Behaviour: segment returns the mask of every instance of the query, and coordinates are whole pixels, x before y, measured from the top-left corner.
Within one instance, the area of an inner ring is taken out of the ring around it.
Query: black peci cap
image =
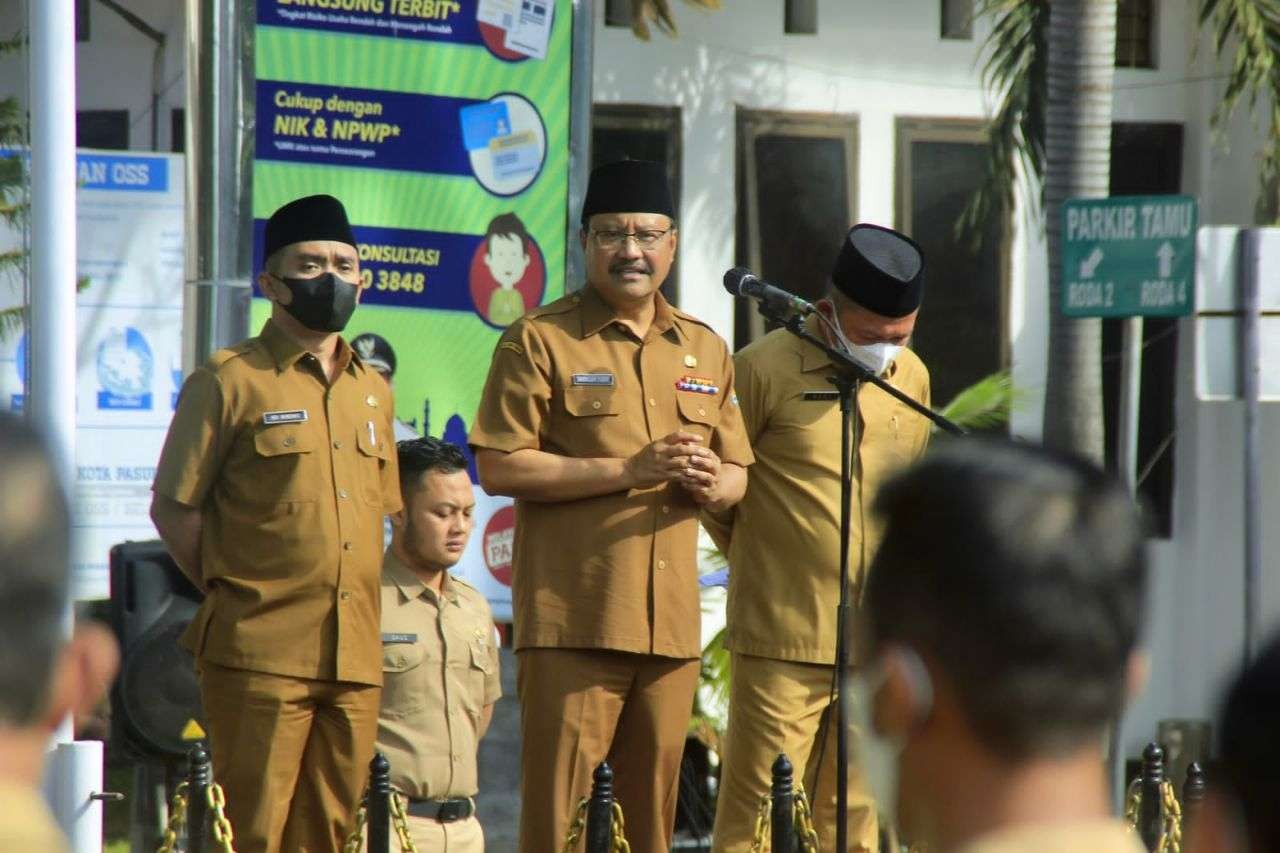
[[[281,248],[295,243],[316,240],[331,240],[358,247],[344,207],[339,200],[329,195],[314,195],[291,201],[275,211],[267,222],[264,237],[264,259],[269,258]]]
[[[652,213],[665,215],[675,220],[675,212],[665,166],[659,162],[629,159],[605,164],[594,169],[591,173],[580,220],[584,226],[593,215],[609,213]]]
[[[909,238],[893,230],[865,223],[856,225],[848,232],[831,274],[831,279],[836,288],[853,301],[874,313],[889,317],[905,317],[919,308],[922,302],[924,278],[924,257],[919,245]]]
[[[367,332],[354,337],[350,344],[364,364],[389,376],[393,376],[396,370],[397,360],[394,350],[386,339],[374,333]]]

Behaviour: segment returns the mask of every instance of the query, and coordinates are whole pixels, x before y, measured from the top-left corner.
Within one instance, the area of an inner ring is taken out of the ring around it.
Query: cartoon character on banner
[[[492,326],[505,328],[541,302],[545,288],[546,272],[540,249],[516,213],[503,213],[492,220],[481,243],[477,248],[470,267],[470,290],[477,313]]]

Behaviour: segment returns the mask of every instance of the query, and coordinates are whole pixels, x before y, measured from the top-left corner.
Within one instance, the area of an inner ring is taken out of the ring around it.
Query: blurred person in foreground
[[[952,444],[888,483],[876,502],[887,529],[868,581],[866,606],[859,624],[869,655],[855,679],[875,742],[865,757],[870,777],[884,785],[883,804],[894,802],[903,838],[937,853],[1141,852],[1139,839],[1110,811],[1104,748],[1108,727],[1144,680],[1145,660],[1135,647],[1142,619],[1146,572],[1141,515],[1122,486],[1085,461],[1034,447],[971,440]],[[887,742],[894,744],[888,762],[882,751]]]
[[[1199,811],[1187,825],[1184,849],[1190,853],[1263,853],[1280,850],[1280,746],[1280,633],[1276,633],[1253,662],[1241,672],[1228,690],[1219,724],[1219,761],[1211,770],[1208,796]]]
[[[53,731],[68,714],[90,713],[104,694],[118,666],[118,648],[107,629],[91,624],[79,625],[69,642],[64,635],[64,617],[70,582],[68,507],[41,446],[32,430],[10,415],[0,415],[0,443],[5,461],[0,467],[0,850],[60,853],[69,849],[39,791],[45,755]]]

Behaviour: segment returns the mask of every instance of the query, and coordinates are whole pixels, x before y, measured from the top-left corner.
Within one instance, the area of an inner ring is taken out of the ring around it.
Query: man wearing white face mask
[[[770,784],[770,766],[779,753],[786,753],[811,797],[822,849],[835,849],[836,608],[839,598],[841,418],[832,361],[820,348],[777,329],[735,355],[736,392],[757,461],[748,471],[747,496],[732,511],[703,515],[703,522],[730,564],[726,644],[732,653],[730,704],[713,843],[716,851],[734,853],[751,849],[755,813]],[[863,223],[849,230],[818,308],[824,316],[808,318],[809,332],[846,351],[875,374],[923,405],[930,404],[929,375],[919,358],[905,346],[913,330],[923,293],[924,259],[916,243],[889,229]],[[850,570],[851,600],[856,602],[880,533],[863,508],[886,478],[916,460],[926,448],[931,424],[877,387],[863,385],[859,391]],[[848,834],[851,852],[878,850],[876,808],[858,767],[856,738],[851,749]]]
[[[938,853],[1141,853],[1143,846],[1123,822],[1111,815],[1104,755],[1107,728],[1145,679],[1146,661],[1137,647],[1147,578],[1144,531],[1139,512],[1123,486],[1086,461],[1026,445],[968,440],[951,444],[884,486],[874,508],[886,519],[885,535],[871,571],[859,620],[861,646],[869,661],[858,674],[872,737],[893,743],[886,792],[894,798],[903,840]]]

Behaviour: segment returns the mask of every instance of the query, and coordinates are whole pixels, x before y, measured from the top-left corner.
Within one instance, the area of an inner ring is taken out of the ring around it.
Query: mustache
[[[645,262],[641,260],[628,260],[611,264],[609,268],[611,273],[616,273],[628,271],[642,272],[647,274],[652,272],[651,267]]]

